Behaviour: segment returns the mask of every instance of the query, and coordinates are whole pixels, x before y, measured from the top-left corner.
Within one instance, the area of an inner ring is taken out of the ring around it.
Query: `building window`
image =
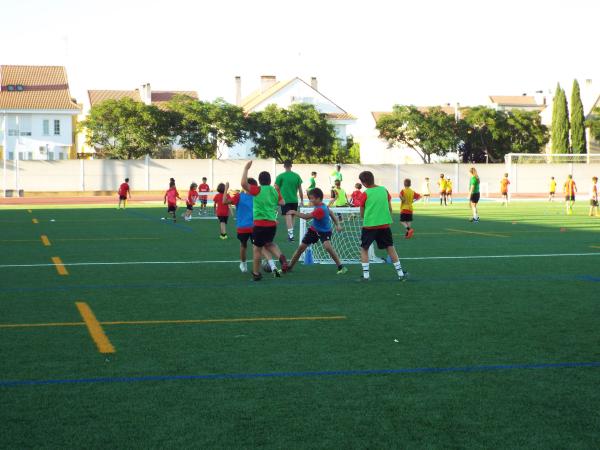
[[[8,152],[8,160],[14,160],[14,152]]]
[[[66,155],[62,152],[59,152],[59,159],[61,160],[65,159],[64,156]]]
[[[43,134],[44,136],[48,136],[50,134],[49,127],[49,120],[45,119],[43,121]]]
[[[27,159],[29,160],[33,160],[33,154],[32,152],[28,152],[27,155]]]
[[[20,131],[20,136],[30,136],[33,134],[30,132],[26,131],[22,131],[21,133]]]
[[[8,132],[8,136],[19,136],[19,130],[17,129],[9,129]]]
[[[54,152],[48,152],[48,160],[52,161],[53,159],[54,161]]]
[[[60,125],[60,120],[54,120],[54,135],[57,136],[61,134]]]

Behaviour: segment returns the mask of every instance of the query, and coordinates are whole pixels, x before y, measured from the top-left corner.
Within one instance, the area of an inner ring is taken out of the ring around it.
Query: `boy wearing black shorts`
[[[394,247],[393,239],[390,227],[392,223],[392,213],[391,196],[385,187],[375,185],[373,172],[368,171],[364,171],[360,173],[359,178],[363,185],[366,189],[361,200],[360,214],[363,219],[363,225],[361,235],[361,244],[360,253],[363,273],[362,281],[368,281],[370,278],[369,265],[369,249],[373,242],[376,242],[379,249],[386,249],[396,271],[399,280],[404,281],[407,275],[403,270],[397,253]]]
[[[244,190],[254,197],[253,202],[253,218],[254,226],[252,234],[253,246],[253,268],[252,273],[254,281],[259,281],[263,278],[260,272],[260,266],[262,253],[266,252],[279,260],[281,264],[281,270],[277,269],[272,258],[267,259],[271,270],[275,277],[280,277],[282,272],[287,272],[288,268],[287,258],[282,254],[278,246],[273,242],[276,234],[277,224],[277,214],[276,210],[277,206],[283,204],[283,199],[276,189],[271,184],[271,174],[265,171],[261,172],[258,177],[259,186],[248,184],[248,173],[253,161],[249,161],[246,165],[242,176],[241,185]]]

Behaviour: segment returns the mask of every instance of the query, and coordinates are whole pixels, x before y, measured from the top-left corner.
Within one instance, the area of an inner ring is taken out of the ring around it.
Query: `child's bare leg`
[[[263,251],[263,249],[259,247],[255,246],[253,246],[253,274],[257,275],[260,274],[260,269],[261,255]]]
[[[244,263],[246,262],[247,254],[247,245],[243,244],[241,244],[240,247],[240,261]]]
[[[398,255],[394,246],[391,246],[387,247],[387,252],[390,258],[398,276],[400,279],[404,279],[405,275],[405,273],[402,268]]]
[[[335,263],[338,268],[342,265],[337,254],[332,246],[330,241],[324,241],[323,246]]]
[[[298,261],[301,255],[303,254],[307,247],[307,245],[303,243],[301,243],[299,247],[296,250],[292,257],[290,262],[289,263],[289,270],[291,270],[295,265]]]
[[[226,233],[226,224],[223,222],[221,222],[220,225],[220,231],[222,235],[225,235]]]

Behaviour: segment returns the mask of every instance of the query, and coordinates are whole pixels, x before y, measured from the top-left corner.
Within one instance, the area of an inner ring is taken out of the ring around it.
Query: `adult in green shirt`
[[[288,215],[288,211],[298,211],[298,195],[300,198],[300,204],[303,205],[304,201],[302,187],[302,179],[298,174],[292,171],[292,162],[288,160],[284,162],[284,172],[278,175],[275,181],[275,187],[279,190],[285,204],[281,206],[281,212],[285,217],[287,228],[289,242],[294,241],[294,221],[295,215]]]
[[[335,170],[330,174],[331,182],[332,187],[335,183],[335,181],[340,181],[340,184],[343,180],[343,176],[341,172],[341,165],[337,164]]]
[[[316,188],[316,181],[317,173],[318,172],[315,171],[311,172],[311,176],[309,181],[309,185],[307,191],[307,195],[311,190]]]
[[[477,172],[476,168],[472,167],[469,171],[471,173],[471,177],[469,185],[470,203],[473,215],[469,222],[479,223],[479,219],[477,205],[480,199],[480,179]]]

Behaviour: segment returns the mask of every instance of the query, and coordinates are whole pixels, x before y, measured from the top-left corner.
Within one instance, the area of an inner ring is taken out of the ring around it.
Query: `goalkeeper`
[[[298,212],[294,210],[290,210],[287,214],[294,215],[306,220],[312,220],[312,224],[304,236],[300,245],[294,254],[288,266],[288,271],[291,271],[307,247],[320,241],[337,266],[337,273],[338,275],[347,273],[348,269],[343,266],[336,252],[331,243],[332,227],[332,222],[335,226],[337,232],[341,232],[342,228],[337,218],[323,201],[323,193],[321,189],[315,188],[308,193],[310,203],[314,206],[313,212],[307,214]]]

